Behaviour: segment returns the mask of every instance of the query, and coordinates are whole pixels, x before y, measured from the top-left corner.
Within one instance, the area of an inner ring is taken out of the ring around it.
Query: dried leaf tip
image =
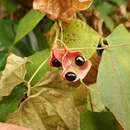
[[[34,0],[33,5],[33,9],[36,10],[41,11],[39,12],[47,13],[47,15],[48,15],[50,19],[55,20],[59,19],[65,22],[67,22],[73,19],[74,16],[77,11],[84,10],[88,8],[92,3],[92,0],[48,0],[50,1],[46,0]]]

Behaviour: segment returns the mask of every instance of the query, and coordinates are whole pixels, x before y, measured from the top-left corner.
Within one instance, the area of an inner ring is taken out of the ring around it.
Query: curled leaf
[[[91,4],[92,2],[92,0],[48,0],[50,1],[46,0],[34,0],[33,4],[33,8],[36,10],[38,10],[42,12],[47,13],[50,18],[54,20],[56,19],[60,19],[64,21],[68,21],[72,20],[73,17],[76,12],[78,11],[87,9]]]
[[[64,40],[63,40],[67,47],[72,50],[76,50],[81,52],[83,52],[81,53],[85,55],[85,57],[90,58],[94,52],[95,52],[99,42],[102,37],[95,31],[89,26],[84,22],[80,20],[75,20],[64,29]]]
[[[0,81],[0,96],[8,96],[14,88],[17,85],[23,82],[24,80],[24,79],[26,72],[26,66],[27,60],[26,58],[22,58],[13,54],[12,54],[8,57],[7,61],[7,65],[6,63],[5,69],[2,73]]]

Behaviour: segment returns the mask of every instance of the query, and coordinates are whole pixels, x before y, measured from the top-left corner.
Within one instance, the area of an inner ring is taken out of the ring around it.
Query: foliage
[[[129,66],[130,62],[130,24],[129,1],[125,0],[97,0],[93,1],[89,0],[83,1],[75,0],[63,2],[61,0],[49,1],[47,8],[44,8],[46,1],[35,1],[33,6],[32,0],[16,0],[18,1],[1,0],[0,3],[0,66],[0,121],[15,124],[36,130],[117,130],[130,130],[130,84],[130,70]],[[62,61],[62,57],[64,57],[67,50],[74,52],[82,54],[85,62],[90,61],[92,65],[89,73],[85,76],[83,81],[69,82],[62,75],[62,68],[66,70],[69,69],[79,72],[77,74],[82,75],[82,70],[81,72],[74,67],[73,58],[68,56],[66,61],[58,69],[53,67],[50,58],[57,57]],[[58,55],[53,55],[51,49],[60,48],[61,50],[56,53]],[[72,62],[70,66],[66,67],[67,62]],[[41,4],[44,7],[37,6]],[[86,9],[91,5],[90,9]]]

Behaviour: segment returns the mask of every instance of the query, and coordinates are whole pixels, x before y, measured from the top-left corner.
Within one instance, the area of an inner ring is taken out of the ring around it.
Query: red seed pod
[[[92,64],[91,65],[91,61],[84,58],[80,52],[68,51],[67,50],[65,54],[62,58],[62,66],[63,68],[62,77],[67,79],[68,80],[74,82],[80,79],[82,80],[86,76],[90,69]],[[77,59],[78,57],[78,61]],[[70,80],[69,79],[70,77]]]
[[[51,52],[51,55],[50,64],[55,67],[61,67],[62,65],[63,70],[61,74],[62,77],[67,80],[72,82],[76,82],[75,81],[84,79],[85,75],[86,76],[90,69],[92,64],[91,65],[91,61],[86,59],[82,56],[81,52],[71,51],[70,51],[66,49],[53,48]]]
[[[50,64],[54,67],[58,67],[62,66],[62,57],[64,56],[65,50],[57,48],[53,48],[51,51],[51,53]]]

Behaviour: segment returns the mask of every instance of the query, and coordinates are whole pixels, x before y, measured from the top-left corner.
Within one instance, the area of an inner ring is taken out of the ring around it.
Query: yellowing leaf
[[[74,101],[72,93],[73,92],[72,87],[62,80],[61,79],[59,74],[54,74],[54,77],[53,74],[49,73],[49,75],[48,75],[51,79],[52,80],[48,80],[48,78],[40,84],[35,88],[32,89],[32,94],[35,94],[40,93],[36,96],[34,96],[30,97],[22,103],[20,109],[14,113],[10,115],[10,117],[8,120],[8,122],[20,125],[20,126],[24,126],[33,130],[58,130],[56,129],[61,128],[64,130],[79,130],[80,128],[80,124],[79,117],[80,117],[79,113],[74,104]]]
[[[44,13],[47,13],[51,19],[60,19],[64,21],[68,21],[72,20],[73,17],[76,12],[78,11],[87,9],[91,4],[92,2],[92,0],[48,0],[50,1],[46,0],[34,0],[33,4],[33,8],[36,10],[38,10]]]
[[[91,57],[95,52],[101,38],[102,38],[96,31],[83,21],[82,21],[78,19],[77,20],[73,20],[70,24],[64,27],[63,34],[63,40],[61,43],[60,39],[61,40],[60,37],[59,38],[60,40],[58,42],[57,40],[58,44],[57,46],[56,44],[56,46],[61,47],[61,46],[63,43],[64,41],[64,43],[67,47],[69,50],[78,51],[82,53],[87,59]],[[53,45],[52,46],[52,42],[53,44],[55,39],[54,39],[57,34],[56,33],[58,29],[58,25],[56,24],[55,23],[51,30],[49,34],[50,38],[49,36],[49,43],[51,47],[55,47],[55,44]]]
[[[27,60],[26,58],[22,58],[17,56],[13,54],[12,54],[8,57],[7,61],[7,65],[6,63],[5,69],[2,73],[0,81],[0,96],[8,96],[11,92],[15,86],[23,82],[24,80],[24,79],[26,72],[26,66]]]
[[[80,51],[88,58],[90,58],[95,51],[101,37],[101,36],[88,25],[84,22],[80,20],[74,20],[69,26],[64,29],[64,42],[68,47],[69,48],[72,50]]]
[[[87,99],[88,92],[89,92],[87,87],[81,84],[78,88],[77,87],[73,94],[74,96],[75,106],[79,108],[82,107],[84,107],[84,105],[86,109]]]

